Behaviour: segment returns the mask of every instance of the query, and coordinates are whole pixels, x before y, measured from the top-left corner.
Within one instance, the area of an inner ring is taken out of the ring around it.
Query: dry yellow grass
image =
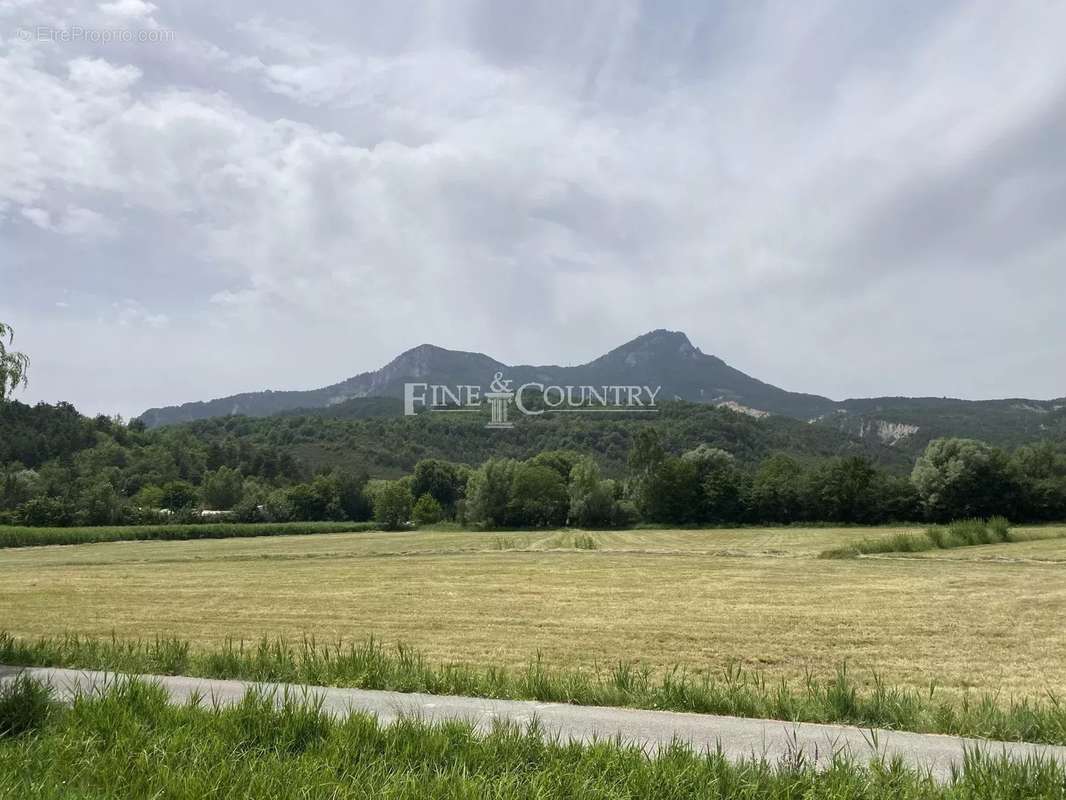
[[[66,632],[127,637],[180,636],[206,646],[230,637],[286,636],[352,640],[370,636],[412,644],[435,659],[522,666],[539,652],[553,665],[587,667],[636,658],[658,668],[680,663],[694,669],[718,669],[735,660],[785,678],[828,673],[845,659],[860,673],[876,668],[889,682],[923,687],[935,678],[948,688],[977,687],[1024,694],[1066,690],[1066,563],[1008,562],[938,558],[817,560],[815,553],[858,539],[893,532],[887,529],[775,529],[769,530],[596,532],[596,551],[573,550],[573,533],[369,533],[186,542],[134,542],[0,551],[0,628],[17,635],[52,635]],[[1050,547],[1054,542],[1032,542],[998,548]]]

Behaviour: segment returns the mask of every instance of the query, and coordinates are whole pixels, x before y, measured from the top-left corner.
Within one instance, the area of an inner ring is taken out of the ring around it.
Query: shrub
[[[855,544],[822,552],[821,558],[848,558],[869,554],[918,552],[936,549],[945,549],[1008,542],[1012,541],[1009,521],[1003,517],[995,517],[989,520],[973,519],[956,521],[945,527],[933,527],[921,533],[901,533],[874,539],[863,540]]]
[[[434,524],[442,520],[444,515],[443,509],[440,503],[429,493],[423,493],[415,504],[412,510],[412,519],[415,524],[420,525]]]
[[[385,529],[395,530],[403,527],[411,517],[413,498],[407,480],[388,481],[379,489],[374,498],[374,517]]]
[[[41,496],[30,500],[22,506],[19,515],[21,524],[36,527],[65,527],[71,525],[73,521],[73,510],[63,501],[49,497]]]
[[[43,684],[22,673],[12,681],[0,685],[0,737],[17,736],[37,730],[43,727],[55,704],[51,697],[51,690]]]
[[[1004,542],[1011,541],[1010,523],[1009,520],[1002,516],[995,516],[988,521],[988,526],[999,541]]]

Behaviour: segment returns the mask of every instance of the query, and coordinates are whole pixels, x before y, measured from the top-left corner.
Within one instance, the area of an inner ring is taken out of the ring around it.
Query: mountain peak
[[[428,343],[423,343],[404,351],[394,358],[392,363],[413,359],[424,358],[449,352],[444,348]]]
[[[438,371],[448,372],[458,369],[468,369],[475,367],[485,371],[501,366],[496,361],[481,353],[451,350],[430,344],[424,343],[402,353],[375,374],[382,374],[389,378],[403,374],[413,378],[423,378]]]
[[[695,349],[686,334],[680,331],[673,331],[666,329],[656,329],[634,339],[627,345],[623,345],[623,347],[635,345],[675,346],[679,348],[686,348]]]
[[[685,332],[655,328],[587,364],[570,367],[518,365],[508,366],[482,353],[451,350],[427,343],[408,349],[378,370],[365,372],[331,386],[304,391],[241,394],[182,406],[149,410],[143,417],[149,424],[156,425],[230,414],[262,416],[284,411],[332,407],[351,399],[371,397],[402,397],[406,382],[448,385],[486,385],[495,372],[505,371],[518,386],[526,382],[565,385],[643,385],[663,387],[663,397],[718,404],[729,401],[756,410],[808,419],[830,411],[837,405],[826,398],[790,393],[757,380],[694,347]]]
[[[663,329],[656,329],[640,336],[606,354],[597,361],[610,362],[623,361],[629,366],[677,358],[693,358],[703,354],[692,345],[687,335],[682,332]]]

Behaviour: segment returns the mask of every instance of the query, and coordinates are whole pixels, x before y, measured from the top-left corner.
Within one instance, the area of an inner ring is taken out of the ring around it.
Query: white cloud
[[[144,18],[148,17],[157,10],[157,5],[141,0],[115,0],[114,2],[99,3],[98,7],[103,13],[113,16],[125,18]]]
[[[113,318],[118,325],[125,328],[147,326],[151,328],[165,328],[169,323],[169,318],[164,314],[150,313],[142,304],[135,300],[127,298],[112,304]]]
[[[119,234],[115,225],[100,214],[90,209],[70,206],[58,213],[43,208],[28,206],[21,209],[21,215],[41,229],[66,235],[88,239],[98,239],[113,238]]]
[[[87,93],[98,93],[115,94],[124,93],[142,77],[142,71],[134,65],[115,66],[102,59],[78,58],[68,62],[69,82],[73,84],[72,88],[81,98]]]
[[[51,215],[46,209],[28,206],[21,209],[21,214],[40,228],[48,230],[52,228]]]

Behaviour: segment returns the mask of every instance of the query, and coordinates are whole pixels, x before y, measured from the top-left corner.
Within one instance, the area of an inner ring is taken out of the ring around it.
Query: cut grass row
[[[754,759],[736,765],[717,752],[697,753],[677,743],[651,758],[638,748],[611,741],[583,744],[546,740],[533,722],[525,729],[501,723],[483,735],[465,723],[428,724],[408,719],[383,727],[373,717],[357,714],[339,720],[324,713],[319,705],[290,695],[277,708],[274,698],[250,692],[237,706],[203,708],[194,703],[170,705],[162,688],[134,681],[122,682],[101,693],[77,698],[71,707],[59,706],[34,682],[22,679],[0,694],[0,797],[83,798],[164,797],[179,800],[209,798],[529,798],[696,798],[925,800],[1017,798],[1064,798],[1066,770],[1051,760],[1014,761],[972,752],[943,786],[921,772],[884,760],[860,764],[837,755],[823,771],[799,751],[778,764]]]
[[[11,548],[56,545],[72,545],[119,541],[216,539],[349,532],[381,529],[377,523],[361,522],[226,523],[169,524],[161,525],[67,528],[45,528],[14,526],[0,526],[0,548]]]
[[[653,709],[823,723],[834,723],[1004,740],[1066,745],[1066,706],[1050,691],[1044,700],[1004,698],[990,693],[968,693],[958,697],[942,697],[933,685],[926,691],[886,686],[875,674],[871,688],[863,688],[842,665],[831,678],[809,675],[802,683],[771,682],[759,673],[734,667],[715,674],[694,675],[678,667],[656,676],[644,666],[623,662],[593,674],[548,668],[539,658],[524,669],[431,663],[418,652],[406,647],[387,648],[372,639],[358,644],[323,645],[309,639],[296,644],[269,638],[250,645],[231,641],[218,650],[195,651],[188,642],[175,639],[133,640],[83,638],[75,636],[27,640],[0,633],[0,664],[112,670],[129,674],[162,674],[483,697]]]
[[[825,551],[819,555],[823,558],[848,558],[872,554],[899,553],[910,553],[991,544],[1007,543],[1015,540],[1011,531],[1009,521],[1002,517],[995,517],[989,520],[972,519],[954,522],[947,526],[930,528],[924,532],[900,533],[875,539],[865,539],[850,545]]]

